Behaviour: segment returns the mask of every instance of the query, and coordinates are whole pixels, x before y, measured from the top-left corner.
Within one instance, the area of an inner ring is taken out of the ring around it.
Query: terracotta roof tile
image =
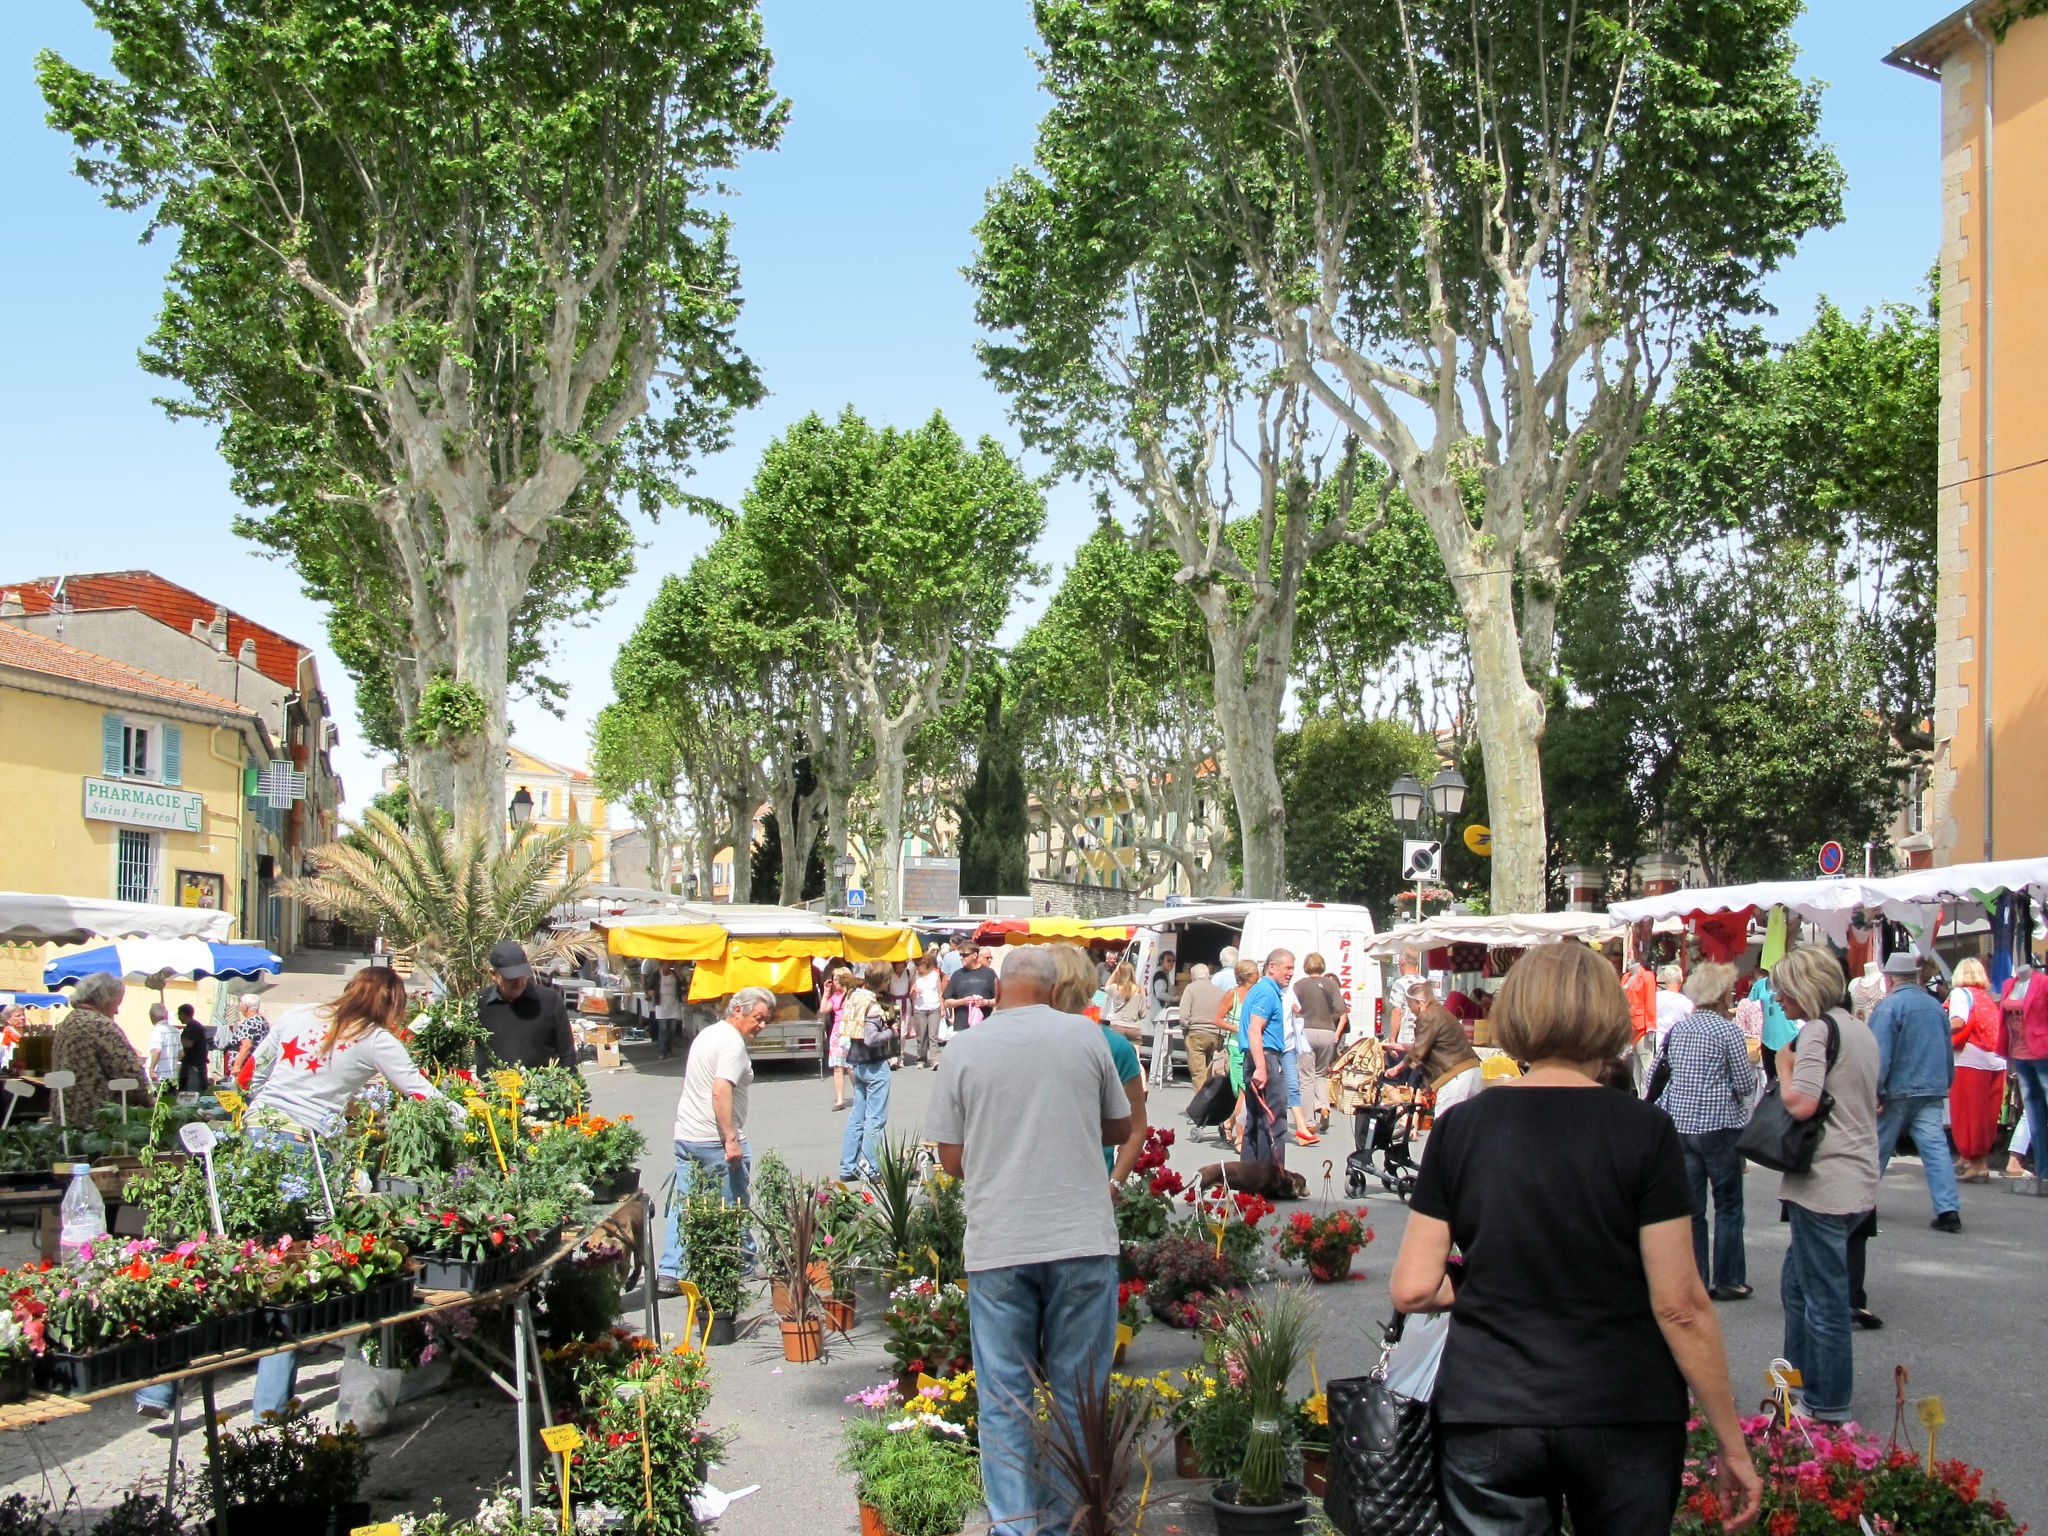
[[[76,574],[0,583],[0,590],[17,592],[27,613],[49,612],[57,582],[61,579],[74,610],[135,609],[182,633],[189,633],[195,619],[203,626],[212,620],[216,605],[209,599],[147,570]],[[229,653],[236,653],[245,639],[254,641],[259,672],[288,688],[297,688],[299,660],[306,647],[229,609],[227,613]]]
[[[108,688],[155,699],[201,707],[248,718],[256,718],[254,709],[181,682],[94,654],[7,623],[0,623],[0,665]]]

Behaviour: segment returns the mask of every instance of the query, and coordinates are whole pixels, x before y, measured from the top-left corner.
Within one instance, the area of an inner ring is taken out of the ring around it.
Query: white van
[[[1365,906],[1301,901],[1218,901],[1159,908],[1100,921],[1098,925],[1135,927],[1131,954],[1140,983],[1148,986],[1162,952],[1172,950],[1180,971],[1195,963],[1207,964],[1215,975],[1223,947],[1235,948],[1240,956],[1262,966],[1270,951],[1285,948],[1294,954],[1298,978],[1305,955],[1319,952],[1343,989],[1354,1030],[1376,1031],[1382,988],[1381,964],[1366,953],[1376,931],[1370,911]],[[1180,1041],[1176,1008],[1172,1013],[1176,1050]]]

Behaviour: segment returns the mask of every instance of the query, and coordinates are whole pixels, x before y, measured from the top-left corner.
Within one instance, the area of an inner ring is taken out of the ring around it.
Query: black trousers
[[[1573,1536],[1668,1536],[1680,1492],[1686,1440],[1684,1424],[1672,1423],[1544,1427],[1439,1424],[1436,1430],[1441,1508],[1446,1536],[1557,1536],[1561,1512],[1569,1512]]]
[[[1288,1099],[1284,1073],[1278,1053],[1267,1052],[1267,1076],[1265,1090],[1256,1089],[1251,1080],[1252,1063],[1247,1059],[1245,1097],[1247,1121],[1242,1153],[1244,1162],[1267,1162],[1284,1165]]]

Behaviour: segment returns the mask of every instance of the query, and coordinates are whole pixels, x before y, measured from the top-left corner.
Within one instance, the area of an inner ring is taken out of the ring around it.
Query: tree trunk
[[[882,823],[881,845],[878,852],[875,884],[880,886],[880,916],[883,921],[893,921],[897,915],[899,874],[907,765],[907,741],[896,739],[896,733],[877,730],[875,734],[877,773],[878,812]]]
[[[1540,912],[1546,909],[1547,838],[1539,749],[1545,718],[1543,698],[1526,680],[1522,642],[1515,623],[1512,582],[1507,574],[1488,574],[1460,583],[1473,676],[1475,711],[1486,776],[1488,824],[1492,833],[1491,907],[1495,913]]]
[[[445,743],[452,769],[452,808],[458,825],[500,828],[504,820],[509,738],[506,708],[511,617],[524,598],[534,552],[499,528],[480,532],[481,508],[475,517],[449,517],[450,543],[456,559],[445,573],[453,621],[454,679],[472,689],[484,704],[483,729],[451,738]]]
[[[1223,739],[1224,766],[1237,812],[1244,866],[1244,895],[1253,899],[1279,899],[1285,895],[1285,809],[1274,755],[1285,688],[1292,624],[1290,610],[1285,617],[1235,613],[1229,592],[1214,584],[1198,594],[1212,651],[1216,716]],[[1247,656],[1253,657],[1247,679]]]
[[[729,898],[734,905],[753,901],[751,858],[754,811],[759,802],[751,793],[730,795],[727,801],[728,841],[732,851],[732,880]]]

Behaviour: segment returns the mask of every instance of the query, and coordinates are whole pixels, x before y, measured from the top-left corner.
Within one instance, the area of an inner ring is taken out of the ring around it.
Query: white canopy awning
[[[180,907],[40,893],[0,892],[0,942],[78,944],[95,937],[226,940],[233,923],[232,913],[212,909]]]
[[[1378,959],[1396,955],[1405,948],[1429,949],[1457,944],[1523,947],[1563,939],[1596,942],[1623,934],[1624,925],[1608,914],[1580,912],[1484,915],[1472,914],[1442,914],[1399,926],[1375,937],[1366,953]]]

